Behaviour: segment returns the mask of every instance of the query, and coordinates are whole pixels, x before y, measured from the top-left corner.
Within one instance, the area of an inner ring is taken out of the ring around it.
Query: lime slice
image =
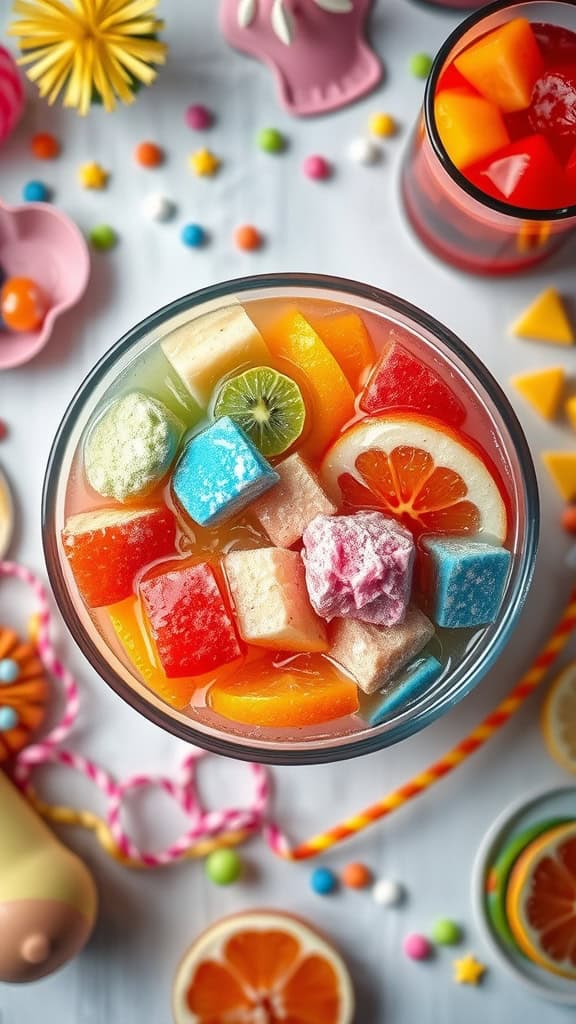
[[[306,407],[299,387],[292,379],[269,367],[256,367],[226,381],[220,390],[214,409],[215,418],[227,416],[243,429],[264,456],[276,456],[287,450],[301,435],[306,417]]]

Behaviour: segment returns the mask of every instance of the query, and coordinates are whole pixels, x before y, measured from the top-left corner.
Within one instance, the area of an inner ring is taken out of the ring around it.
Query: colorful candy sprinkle
[[[360,137],[352,140],[348,147],[348,155],[350,160],[355,163],[368,166],[377,163],[381,157],[381,151],[377,144],[371,140]]]
[[[432,930],[432,937],[435,943],[442,945],[455,945],[459,943],[462,937],[462,931],[459,925],[455,922],[446,918],[441,918],[436,921]]]
[[[78,178],[80,183],[83,188],[95,190],[101,190],[106,188],[109,176],[109,174],[98,162],[90,162],[80,166],[78,173]]]
[[[408,958],[419,961],[424,960],[429,958],[432,952],[432,948],[430,943],[426,937],[418,933],[412,933],[407,935],[403,941],[403,951]]]
[[[0,709],[0,732],[6,732],[14,728],[18,723],[18,715],[14,708],[7,706],[2,706]]]
[[[332,893],[336,890],[338,883],[337,876],[331,869],[324,867],[318,867],[312,873],[310,877],[310,885],[312,890],[319,895],[328,895]]]
[[[50,190],[46,184],[38,180],[31,180],[24,185],[22,191],[22,197],[25,202],[47,202],[50,198]]]
[[[36,159],[43,160],[55,159],[60,154],[60,144],[58,139],[53,135],[49,133],[36,133],[31,140],[31,148],[32,154]]]
[[[189,223],[184,226],[181,231],[181,239],[184,245],[193,248],[198,248],[204,245],[207,239],[206,233],[202,226],[196,223]]]
[[[561,519],[561,525],[566,532],[570,534],[576,534],[576,505],[568,505],[563,511]]]
[[[174,202],[166,196],[160,193],[151,193],[144,198],[141,209],[144,216],[149,220],[164,222],[170,219],[175,214],[176,206]]]
[[[136,163],[143,167],[154,168],[163,163],[165,157],[164,150],[156,144],[148,141],[143,141],[137,146],[134,152],[134,158]]]
[[[207,107],[201,104],[193,104],[188,107],[185,114],[185,119],[189,128],[195,131],[201,131],[210,128],[213,122],[213,115]]]
[[[458,984],[467,984],[476,986],[480,981],[486,971],[486,967],[481,963],[471,954],[467,954],[464,958],[454,961],[454,981]]]
[[[204,148],[190,155],[188,159],[189,166],[195,175],[202,177],[211,177],[215,175],[219,169],[221,162],[210,150]]]
[[[319,155],[311,155],[306,158],[302,165],[302,170],[305,176],[312,180],[324,180],[330,177],[332,173],[332,169],[330,163],[323,157]]]
[[[369,130],[371,134],[379,138],[383,138],[393,136],[397,130],[397,124],[394,118],[389,113],[378,112],[371,115],[368,124]]]
[[[373,882],[373,876],[371,871],[364,863],[354,862],[345,866],[342,872],[341,877],[342,882],[347,888],[359,889],[368,887]]]
[[[372,895],[374,902],[381,906],[389,907],[398,905],[403,902],[405,895],[404,887],[399,883],[395,881],[387,879],[380,879],[375,885],[372,891]]]
[[[257,228],[252,225],[241,225],[235,229],[233,237],[236,248],[243,251],[254,251],[260,248],[263,243],[263,238]]]
[[[114,228],[107,224],[100,224],[91,229],[89,233],[89,238],[90,242],[95,249],[99,251],[106,251],[112,249],[117,244],[118,238],[117,234]]]
[[[423,53],[417,53],[412,55],[409,61],[409,70],[413,76],[422,79],[426,79],[430,72],[433,63],[433,59],[430,55]]]
[[[221,885],[229,885],[237,881],[242,872],[242,862],[240,857],[234,849],[224,848],[212,852],[207,858],[205,862],[205,871],[207,876],[214,884]]]
[[[0,684],[10,684],[15,682],[19,675],[20,670],[17,662],[8,658],[0,660]]]
[[[283,151],[286,146],[286,140],[281,132],[274,128],[264,128],[257,134],[257,143],[260,149],[269,154],[277,154]]]
[[[0,418],[0,441],[3,441],[7,437],[8,433],[8,428],[6,422]],[[2,283],[0,278],[0,285]]]

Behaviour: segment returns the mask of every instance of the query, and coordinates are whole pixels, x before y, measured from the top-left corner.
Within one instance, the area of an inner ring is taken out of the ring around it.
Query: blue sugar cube
[[[510,551],[480,542],[439,538],[423,540],[423,544],[432,559],[434,593],[430,595],[431,601],[430,614],[438,626],[449,628],[470,628],[489,624],[495,620],[500,608],[510,568],[511,556]]]
[[[190,440],[186,446],[177,464],[172,481],[172,491],[179,504],[192,520],[202,526],[211,526],[234,515],[278,482],[279,476],[245,434],[229,417],[223,417]]]
[[[368,700],[361,700],[361,716],[369,725],[374,726],[381,724],[385,719],[422,695],[441,675],[443,668],[442,664],[434,657],[430,655],[419,659],[408,666],[403,672],[390,682],[382,692]]]

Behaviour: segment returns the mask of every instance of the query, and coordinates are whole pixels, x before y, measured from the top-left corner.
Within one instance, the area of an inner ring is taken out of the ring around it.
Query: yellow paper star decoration
[[[78,172],[78,176],[81,186],[87,189],[101,190],[105,188],[107,184],[109,173],[101,167],[100,163],[94,162],[90,162],[85,164],[81,165]]]
[[[209,149],[202,149],[197,151],[189,156],[189,165],[192,171],[198,176],[213,176],[218,170],[220,166],[220,161]]]
[[[150,85],[156,77],[156,67],[166,62],[166,46],[156,38],[164,23],[153,16],[158,0],[34,0],[14,0],[13,9],[17,19],[9,26],[8,34],[17,38],[23,55],[19,62],[27,67],[27,77],[38,86],[40,94],[52,105],[62,93],[64,106],[76,108],[79,114],[86,116],[93,102],[101,102],[107,111],[113,111],[118,101],[128,104],[133,103],[135,90],[140,85]]]
[[[464,957],[454,961],[454,981],[459,984],[478,985],[487,968],[475,958],[473,954],[468,954]]]

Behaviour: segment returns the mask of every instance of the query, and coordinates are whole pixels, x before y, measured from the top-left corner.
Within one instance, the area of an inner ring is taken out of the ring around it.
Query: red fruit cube
[[[115,604],[134,594],[134,578],[145,566],[158,559],[166,557],[175,551],[176,525],[174,514],[165,507],[127,509],[105,508],[70,516],[62,532],[62,543],[79,591],[88,606],[94,608]]]
[[[447,384],[429,367],[414,356],[395,339],[393,334],[386,345],[369,379],[360,401],[360,407],[371,415],[389,409],[411,409],[440,419],[447,424],[458,426],[462,424],[466,416],[465,408]]]
[[[474,95],[479,95],[478,91],[471,84],[461,73],[457,68],[455,64],[451,62],[442,72],[439,78],[436,90],[436,94],[443,90],[459,89]]]
[[[208,563],[199,563],[181,568],[173,563],[171,568],[141,581],[139,592],[161,662],[167,677],[172,678],[200,675],[236,659],[243,652],[230,612],[225,602],[213,569]]]
[[[565,201],[566,183],[563,168],[543,135],[531,135],[509,144],[490,156],[464,169],[463,174],[481,191],[509,204],[530,209],[553,209],[563,206]]]

